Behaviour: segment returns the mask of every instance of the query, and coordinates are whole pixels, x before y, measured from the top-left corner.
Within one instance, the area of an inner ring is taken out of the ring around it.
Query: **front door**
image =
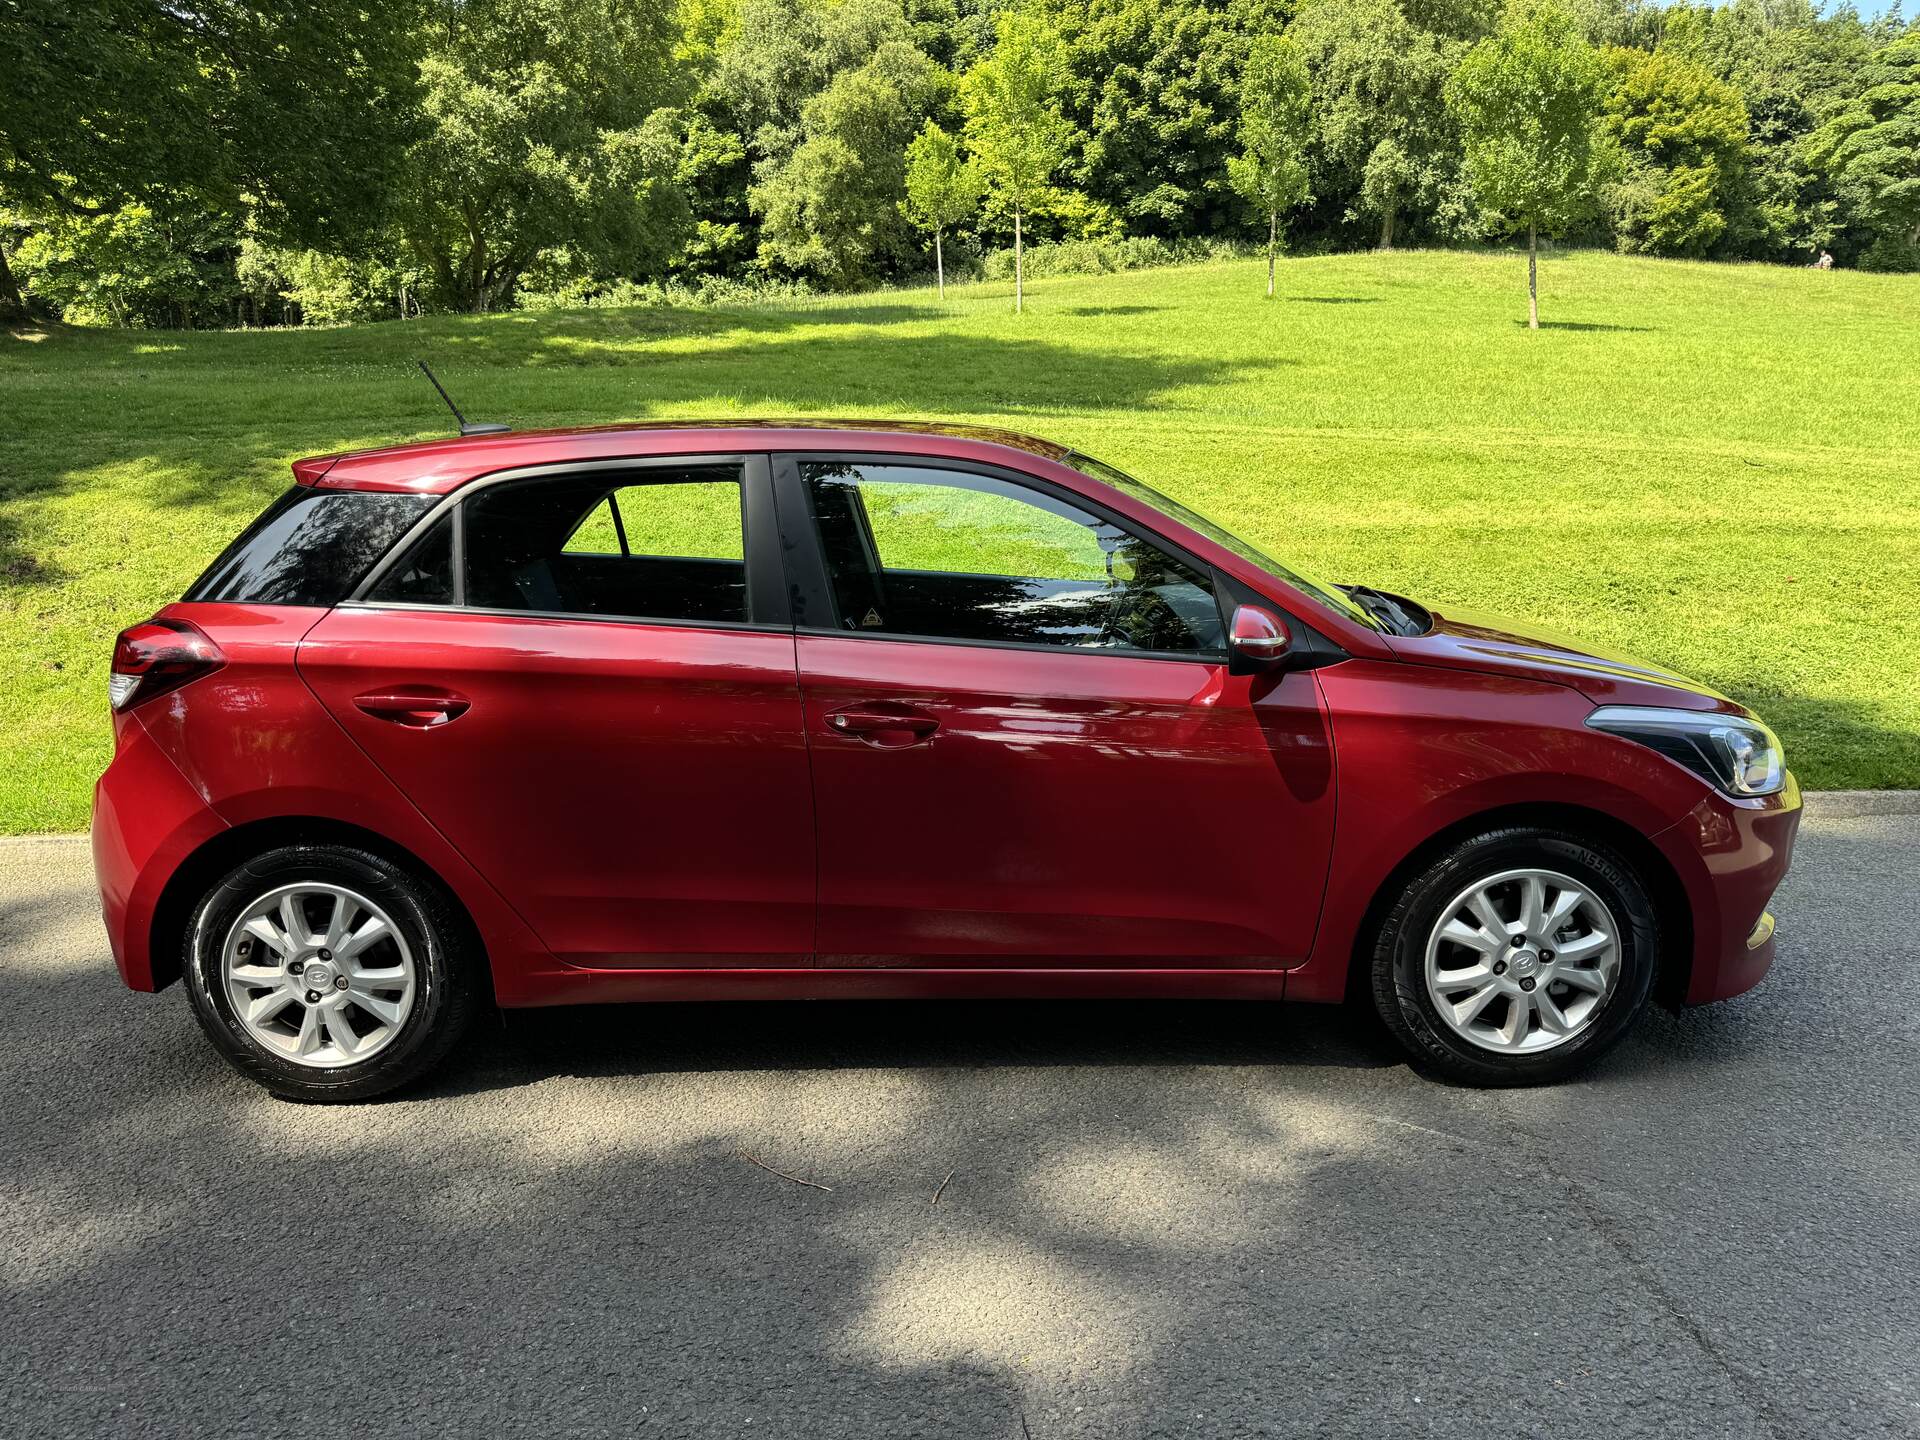
[[[307,635],[298,667],[349,734],[510,902],[561,960],[584,966],[809,964],[815,883],[810,785],[794,654],[781,587],[750,584],[749,553],[775,542],[764,458],[700,457],[483,483],[462,494],[398,562],[373,580],[363,602],[337,608]]]
[[[813,763],[820,871],[817,943],[820,965],[1167,967],[1288,965],[1309,953],[1324,887],[1333,820],[1330,744],[1318,687],[1311,673],[1253,679],[1229,673],[1213,574],[1187,557],[1030,478],[914,458],[794,456],[776,461],[780,506],[802,608],[797,654]]]

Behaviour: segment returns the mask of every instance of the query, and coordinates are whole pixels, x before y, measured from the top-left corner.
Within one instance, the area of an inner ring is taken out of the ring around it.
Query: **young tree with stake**
[[[1271,300],[1275,291],[1275,270],[1282,214],[1309,200],[1305,154],[1310,128],[1310,81],[1302,54],[1290,38],[1268,34],[1255,41],[1245,65],[1240,96],[1242,153],[1229,159],[1227,172],[1235,190],[1264,214],[1269,221],[1267,295]]]
[[[974,66],[963,79],[966,140],[997,200],[1012,212],[1015,238],[1016,312],[1023,310],[1024,270],[1023,221],[1049,189],[1051,177],[1064,159],[1071,131],[1055,100],[1063,75],[1064,48],[1057,34],[1039,14],[1015,11],[1000,15],[995,46],[990,56]]]
[[[1446,85],[1446,103],[1463,127],[1467,173],[1482,207],[1512,230],[1524,226],[1528,236],[1529,328],[1539,329],[1537,294],[1537,235],[1556,232],[1593,211],[1610,152],[1598,132],[1597,122],[1607,87],[1606,67],[1571,18],[1548,0],[1514,0],[1495,34],[1472,49]]]
[[[981,201],[983,184],[975,165],[961,159],[955,139],[930,119],[906,148],[906,199],[902,208],[915,226],[930,232],[933,238],[939,299],[944,300],[944,268],[942,241],[944,231],[973,214]]]

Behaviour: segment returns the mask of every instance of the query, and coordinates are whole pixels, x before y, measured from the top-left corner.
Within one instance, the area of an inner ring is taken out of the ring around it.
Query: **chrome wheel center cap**
[[[1530,950],[1521,950],[1515,953],[1511,961],[1511,969],[1517,976],[1524,978],[1533,976],[1540,967],[1539,955]]]
[[[299,978],[309,989],[325,990],[333,985],[335,974],[331,966],[324,962],[315,961],[308,964]]]

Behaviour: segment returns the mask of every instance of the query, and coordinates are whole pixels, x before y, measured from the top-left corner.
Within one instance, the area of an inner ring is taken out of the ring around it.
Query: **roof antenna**
[[[463,436],[509,433],[512,427],[508,424],[500,422],[468,422],[424,360],[416,360],[417,365],[430,381],[459,423],[459,433]]]

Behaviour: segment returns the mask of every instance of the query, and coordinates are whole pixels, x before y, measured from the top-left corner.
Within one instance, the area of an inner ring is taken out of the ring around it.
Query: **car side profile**
[[[796,997],[1090,997],[1369,1000],[1420,1066],[1469,1084],[1531,1084],[1565,1075],[1617,1042],[1651,998],[1678,1005],[1725,999],[1757,984],[1774,954],[1769,902],[1788,865],[1801,802],[1772,732],[1735,702],[1662,669],[1512,625],[1300,574],[1106,464],[1041,440],[960,426],[784,421],[489,434],[302,460],[279,497],[177,602],[118,637],[111,672],[115,754],[96,791],[92,840],[112,953],[128,987],[183,986],[211,1041],[242,1071],[289,1098],[357,1101],[430,1070],[481,1006]]]

